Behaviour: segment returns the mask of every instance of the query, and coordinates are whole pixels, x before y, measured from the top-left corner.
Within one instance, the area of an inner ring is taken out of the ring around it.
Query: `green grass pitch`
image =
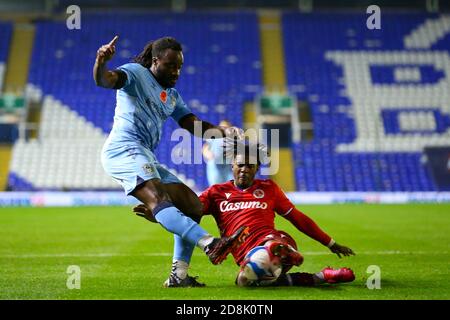
[[[348,266],[356,272],[356,279],[353,283],[306,288],[302,287],[278,288],[238,288],[233,284],[238,269],[230,256],[222,265],[216,266],[209,263],[206,256],[196,248],[189,273],[200,276],[199,280],[207,284],[206,288],[163,288],[162,284],[170,271],[173,237],[159,226],[133,215],[129,207],[24,208],[0,208],[0,299],[260,299],[450,299],[450,256],[449,252],[450,236],[450,204],[379,205],[345,204],[346,205],[303,206],[299,207],[339,242],[352,248],[358,254],[354,257],[339,259],[326,248],[303,235],[281,217],[276,222],[279,229],[289,232],[296,240],[305,258],[304,265],[293,269],[308,272],[316,272],[328,265],[335,267]],[[68,290],[66,283],[68,278],[67,267],[75,264],[81,268],[81,289]],[[366,269],[371,265],[378,265],[381,271],[381,289],[369,290],[365,284],[370,275]],[[212,217],[206,217],[201,224],[216,236],[218,232]]]

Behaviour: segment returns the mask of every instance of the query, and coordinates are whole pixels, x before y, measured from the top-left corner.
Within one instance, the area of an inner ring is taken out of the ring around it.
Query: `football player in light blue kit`
[[[224,143],[223,139],[215,139],[206,142],[203,147],[203,155],[206,161],[206,168],[208,184],[211,186],[217,184],[226,182],[233,179],[230,169],[231,164],[227,163],[225,155]],[[218,125],[226,128],[231,127],[231,123],[226,120],[222,120]]]
[[[99,48],[93,70],[93,75],[96,85],[117,90],[117,101],[113,127],[102,151],[102,163],[105,171],[123,187],[127,195],[132,195],[152,211],[154,219],[170,232],[174,234],[175,239],[172,272],[165,283],[166,287],[187,286],[204,286],[186,273],[194,247],[198,246],[205,252],[213,264],[221,263],[232,249],[243,241],[248,229],[243,227],[230,237],[215,238],[206,232],[198,223],[202,215],[202,206],[196,194],[171,173],[160,165],[153,152],[160,140],[162,127],[167,117],[172,117],[183,128],[194,134],[194,126],[201,126],[201,136],[208,130],[216,130],[215,137],[242,137],[240,129],[215,126],[196,117],[186,105],[174,87],[178,79],[183,62],[182,46],[173,38],[167,37],[150,42],[136,58],[134,62],[123,65],[114,70],[107,70],[106,63],[113,57],[118,35],[111,42]]]

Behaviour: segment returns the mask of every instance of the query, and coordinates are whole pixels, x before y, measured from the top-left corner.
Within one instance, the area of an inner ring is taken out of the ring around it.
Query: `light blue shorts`
[[[102,152],[101,159],[104,170],[123,187],[126,194],[129,195],[136,187],[144,182],[155,178],[160,179],[162,183],[166,184],[171,183],[182,183],[176,176],[159,164],[153,152],[146,148],[138,144],[125,144],[118,146],[107,142],[104,146]]]

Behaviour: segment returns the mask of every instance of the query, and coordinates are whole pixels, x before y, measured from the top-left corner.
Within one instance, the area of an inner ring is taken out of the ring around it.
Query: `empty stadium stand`
[[[449,101],[450,75],[450,17],[445,16],[409,13],[401,14],[383,12],[382,30],[370,30],[365,27],[365,16],[357,14],[315,13],[311,14],[285,13],[283,18],[284,42],[289,89],[300,99],[309,103],[314,123],[314,140],[297,143],[294,147],[297,189],[301,191],[429,191],[436,190],[425,165],[426,158],[422,155],[425,146],[441,146],[450,144],[450,105]]]
[[[115,92],[96,87],[92,79],[92,68],[98,47],[110,41],[115,35],[119,35],[116,54],[109,67],[115,67],[128,62],[141,51],[148,41],[167,35],[176,37],[184,46],[185,64],[177,87],[185,101],[200,118],[216,123],[225,118],[242,127],[244,102],[252,100],[255,93],[261,91],[260,56],[257,18],[255,13],[222,13],[146,14],[108,13],[104,14],[84,14],[81,30],[68,30],[64,22],[45,21],[36,23],[36,33],[30,67],[29,82],[34,89],[41,91],[44,98],[39,139],[35,141],[20,141],[14,147],[10,184],[12,189],[16,189],[17,180],[21,186],[29,184],[39,189],[101,189],[118,188],[117,184],[104,174],[99,162],[101,146],[112,126],[115,103]],[[207,186],[204,164],[172,164],[171,157],[172,150],[180,141],[169,142],[173,131],[178,125],[171,119],[166,123],[161,144],[156,151],[157,157],[191,187],[200,190]],[[202,141],[198,143],[186,152],[201,152]]]
[[[364,15],[343,13],[305,13],[287,12],[282,15],[283,39],[287,84],[290,93],[310,105],[314,136],[312,140],[292,145],[297,191],[432,191],[437,190],[427,169],[424,148],[431,146],[448,146],[450,142],[450,18],[445,15],[414,13],[383,13],[382,30],[367,30]],[[238,126],[242,126],[244,105],[262,91],[261,51],[256,13],[189,13],[141,14],[122,13],[84,14],[81,30],[68,30],[64,21],[37,21],[27,91],[42,99],[42,113],[38,140],[20,140],[14,145],[9,184],[11,190],[42,190],[117,189],[118,185],[105,175],[100,164],[100,149],[112,125],[115,103],[114,91],[95,87],[91,72],[97,48],[119,34],[116,56],[111,63],[112,68],[130,61],[149,40],[171,34],[184,44],[185,64],[177,87],[186,102],[201,118],[213,122],[226,118]],[[202,190],[207,184],[204,164],[173,164],[171,155],[187,153],[192,160],[195,152],[200,153],[202,143],[198,138],[190,149],[177,148],[178,141],[169,141],[177,124],[169,119],[164,130],[162,142],[156,151],[156,156],[193,189]]]

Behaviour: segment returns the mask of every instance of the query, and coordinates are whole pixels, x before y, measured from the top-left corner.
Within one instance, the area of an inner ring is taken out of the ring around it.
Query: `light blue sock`
[[[190,218],[186,216],[169,202],[165,202],[167,201],[161,203],[153,209],[154,216],[157,222],[161,224],[166,230],[179,236],[183,239],[195,247],[200,239],[208,234],[202,227]]]
[[[195,246],[190,243],[189,242],[184,240],[179,236],[175,234],[174,235],[174,250],[173,261],[178,260],[184,261],[189,265]]]

